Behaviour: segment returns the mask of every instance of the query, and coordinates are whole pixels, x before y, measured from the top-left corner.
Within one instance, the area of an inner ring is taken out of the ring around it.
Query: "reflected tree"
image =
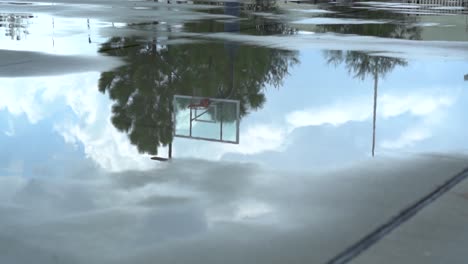
[[[376,126],[377,97],[378,95],[378,85],[379,79],[384,77],[397,66],[406,66],[407,62],[403,59],[381,56],[375,56],[369,53],[358,51],[325,51],[324,54],[328,64],[336,66],[343,63],[351,75],[362,80],[368,77],[373,78],[374,82],[373,126],[372,147],[372,156],[375,155]],[[332,32],[344,34],[352,34],[390,38],[417,40],[421,38],[422,29],[414,24],[419,20],[417,16],[410,16],[383,11],[377,11],[373,10],[356,14],[356,18],[384,20],[391,19],[394,23],[370,24],[353,24],[323,25],[317,26],[319,32]],[[339,12],[344,10],[334,10]],[[345,7],[336,7],[338,9]]]
[[[247,35],[292,35],[297,34],[298,30],[294,27],[284,21],[268,18],[264,16],[249,12],[250,13],[229,14],[235,16],[240,16],[240,20],[236,19],[232,21],[226,20],[223,22],[211,20],[204,20],[186,23],[183,28],[190,32],[206,33],[221,32],[241,32]],[[228,14],[236,11],[227,2],[225,9],[224,14]],[[226,24],[231,25],[230,27],[226,27]]]
[[[340,64],[344,64],[350,74],[351,74],[356,78],[363,80],[368,77],[371,77],[374,81],[374,91],[373,114],[373,125],[372,148],[372,156],[376,155],[375,154],[376,126],[377,96],[378,96],[378,84],[379,78],[383,78],[397,66],[406,66],[407,62],[403,59],[380,56],[374,56],[365,52],[355,51],[325,51],[324,53],[328,64],[336,66]]]
[[[196,0],[192,2],[195,4],[205,5],[208,4],[220,6],[218,5],[225,5],[233,3],[235,3],[242,6],[243,9],[246,10],[258,12],[271,11],[275,11],[279,9],[278,1],[274,0],[265,0],[243,1],[237,0],[231,1],[214,1],[210,2],[204,1]]]
[[[118,130],[126,132],[132,144],[138,145],[138,151],[157,155],[157,146],[169,144],[172,140],[172,98],[175,84],[172,80],[177,74],[178,69],[169,67],[172,63],[167,49],[161,49],[155,40],[142,44],[135,38],[113,38],[102,46],[100,51],[109,55],[123,57],[126,64],[112,71],[102,73],[99,82],[99,90],[107,93],[113,101],[111,122]]]
[[[134,36],[124,38],[112,38],[101,47],[100,52],[112,56],[121,57],[126,63],[112,71],[102,73],[99,82],[99,91],[108,94],[113,101],[111,120],[115,127],[121,131],[127,133],[132,144],[136,145],[140,152],[156,155],[158,147],[170,144],[173,138],[173,95],[178,94],[233,99],[240,101],[240,114],[242,118],[251,111],[261,108],[266,101],[264,91],[267,85],[279,87],[283,79],[288,73],[290,67],[298,62],[297,52],[245,45],[239,45],[229,42],[199,42],[168,45],[156,38],[150,41],[145,41]]]
[[[317,32],[332,32],[342,34],[352,34],[362,36],[370,36],[402,39],[417,40],[421,40],[422,27],[418,26],[417,23],[420,19],[418,16],[414,16],[380,10],[374,10],[370,11],[365,11],[357,13],[353,13],[353,18],[360,19],[382,21],[391,21],[391,23],[378,23],[356,24],[335,24],[317,25]],[[349,9],[342,7],[336,7],[332,10],[337,12],[337,14],[331,14],[330,17],[335,17],[340,18],[340,13],[344,13],[349,12]]]
[[[128,134],[131,142],[137,146],[140,152],[156,155],[158,147],[172,144],[173,137],[173,98],[175,94],[240,100],[240,118],[252,111],[261,108],[266,101],[264,90],[266,86],[280,87],[283,78],[288,74],[290,67],[298,62],[297,52],[246,45],[228,41],[209,42],[193,39],[183,40],[160,38],[156,36],[150,41],[136,37],[112,38],[101,47],[100,52],[112,56],[120,57],[125,61],[124,65],[112,71],[102,73],[99,83],[100,91],[109,95],[114,102],[112,109],[112,122],[116,128]],[[245,27],[241,19],[228,19],[224,21],[204,20],[183,24],[184,32],[242,32],[246,34],[258,35],[291,32],[286,26],[268,27]],[[240,18],[240,4],[235,2],[227,2],[222,13]],[[166,27],[162,31],[171,33],[172,29],[168,24],[154,21],[139,25],[133,24],[132,27]]]

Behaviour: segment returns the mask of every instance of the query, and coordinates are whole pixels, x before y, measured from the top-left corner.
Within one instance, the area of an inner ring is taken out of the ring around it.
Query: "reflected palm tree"
[[[381,56],[375,56],[369,53],[360,51],[325,51],[324,54],[328,64],[336,66],[343,63],[350,73],[356,78],[363,80],[368,76],[373,78],[374,82],[373,122],[372,145],[372,156],[375,155],[376,127],[377,101],[379,79],[384,77],[397,66],[406,66],[407,62],[403,59]],[[367,24],[365,25],[324,25],[318,26],[319,31],[326,32],[334,32],[344,34],[352,34],[381,37],[390,38],[417,40],[421,39],[422,28],[414,25],[419,18],[415,16],[409,16],[383,11],[362,12],[363,18],[370,19],[399,19],[402,23]]]
[[[373,56],[365,52],[353,51],[327,51],[324,53],[328,63],[336,66],[343,63],[353,77],[363,80],[368,76],[372,77],[374,81],[373,119],[372,148],[372,156],[376,155],[375,154],[376,128],[377,99],[378,93],[378,84],[379,78],[383,78],[388,73],[392,71],[397,66],[406,66],[407,62],[403,59],[380,56]]]
[[[230,42],[200,42],[171,45],[165,44],[167,40],[161,40],[155,37],[151,40],[134,37],[114,37],[102,45],[100,52],[104,54],[123,58],[126,64],[108,72],[102,73],[99,82],[99,91],[108,94],[113,101],[111,121],[117,129],[127,134],[132,144],[136,145],[140,152],[157,155],[159,146],[170,146],[173,140],[173,97],[177,94],[206,97],[226,98],[240,101],[240,118],[257,109],[261,108],[266,101],[264,90],[267,85],[279,87],[283,79],[288,73],[291,66],[298,63],[297,52],[246,45]],[[187,26],[209,27],[213,20]],[[236,24],[227,24],[222,26],[231,30]]]

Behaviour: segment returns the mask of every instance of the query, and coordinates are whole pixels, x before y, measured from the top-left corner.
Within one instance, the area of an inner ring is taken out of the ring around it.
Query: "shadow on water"
[[[127,134],[132,144],[136,145],[140,152],[156,155],[159,147],[170,145],[173,140],[173,99],[175,95],[185,95],[238,100],[240,104],[240,118],[262,107],[266,100],[264,89],[268,86],[279,87],[292,66],[298,63],[298,53],[294,51],[279,50],[230,42],[193,42],[169,45],[165,44],[168,39],[155,36],[151,39],[143,39],[139,37],[114,37],[102,45],[100,52],[108,55],[124,58],[125,65],[101,74],[99,82],[99,90],[114,100],[111,121],[118,130]],[[202,29],[209,32],[221,30],[227,32],[240,31],[239,20],[233,20],[220,24],[214,21],[205,21],[185,26],[192,31]],[[237,16],[239,6],[226,5],[225,13]],[[255,33],[262,34],[268,31],[263,27],[254,27]]]

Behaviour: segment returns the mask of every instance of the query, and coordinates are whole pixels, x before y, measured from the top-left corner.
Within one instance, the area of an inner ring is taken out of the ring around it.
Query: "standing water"
[[[468,166],[468,119],[468,11],[464,0],[352,1],[226,1],[61,0],[49,2],[34,1],[0,1],[0,264],[39,263],[204,263],[462,263],[468,235],[462,219],[466,218],[468,185],[448,194],[450,201],[436,203],[398,230],[342,262],[336,257],[403,210]],[[428,224],[429,218],[450,223]]]

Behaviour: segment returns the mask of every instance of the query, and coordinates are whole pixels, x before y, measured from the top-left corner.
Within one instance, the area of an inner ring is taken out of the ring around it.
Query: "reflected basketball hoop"
[[[215,98],[200,97],[180,95],[175,95],[173,104],[174,106],[174,136],[177,137],[226,143],[239,144],[240,104],[240,100],[236,100]]]

